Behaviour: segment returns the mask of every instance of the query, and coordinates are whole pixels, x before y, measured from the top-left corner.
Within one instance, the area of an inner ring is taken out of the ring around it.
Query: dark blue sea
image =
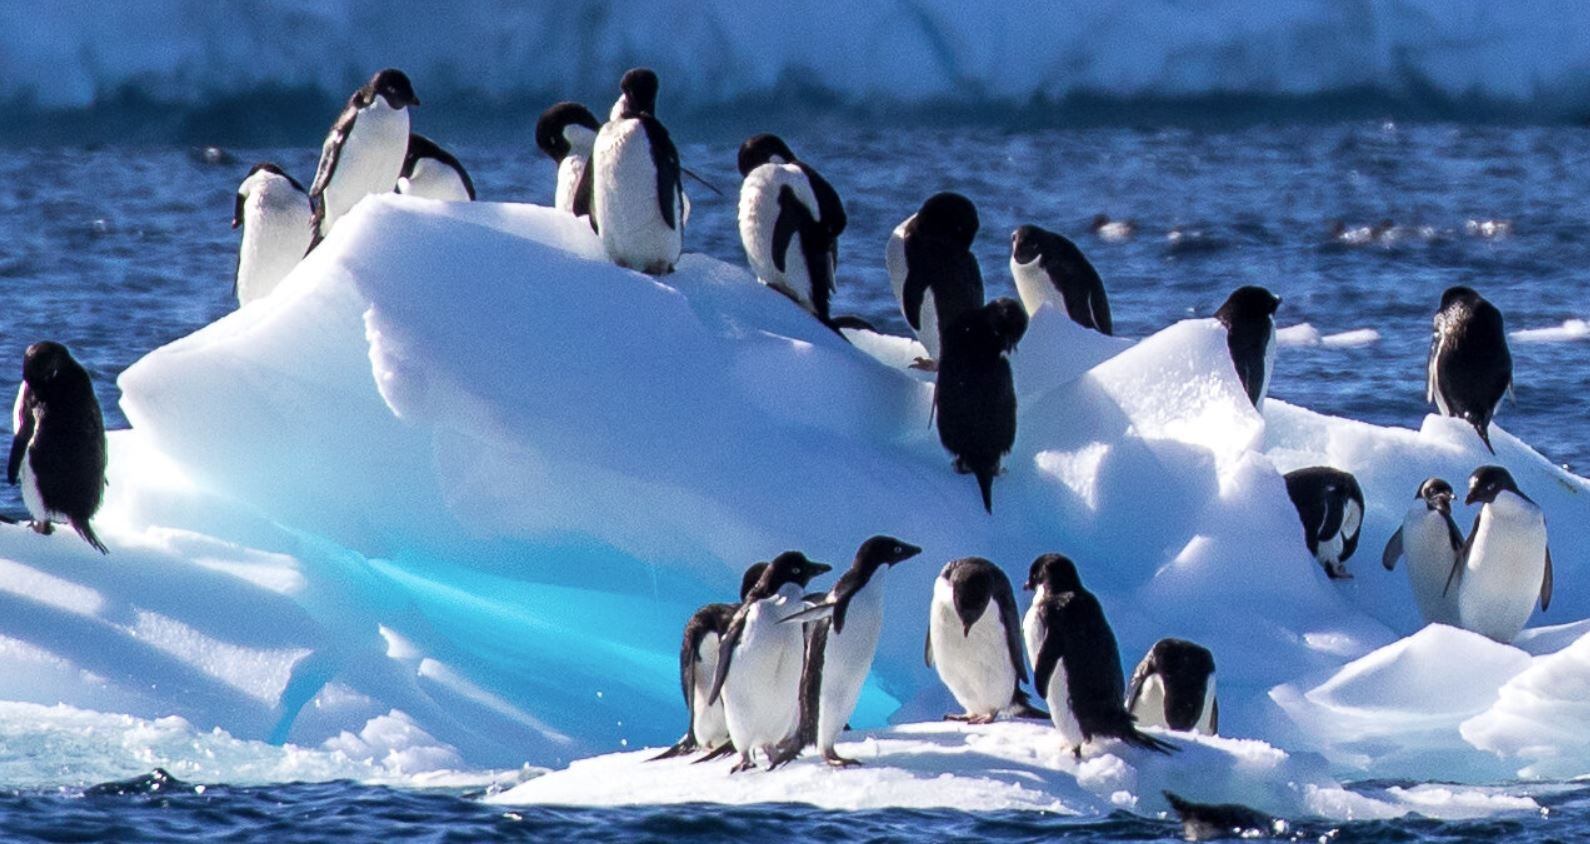
[[[1106,279],[1120,335],[1141,337],[1188,316],[1209,315],[1235,286],[1261,283],[1283,296],[1279,324],[1311,323],[1323,336],[1371,328],[1380,338],[1366,345],[1281,348],[1271,393],[1288,402],[1381,424],[1417,426],[1426,412],[1423,376],[1433,310],[1447,285],[1473,285],[1503,310],[1509,330],[1562,328],[1532,341],[1514,339],[1516,401],[1505,404],[1497,421],[1558,463],[1590,468],[1590,332],[1581,321],[1590,319],[1590,128],[1361,122],[1218,128],[987,129],[970,126],[891,132],[841,122],[780,128],[797,153],[823,171],[846,199],[852,224],[841,242],[840,292],[834,308],[900,330],[881,259],[889,231],[933,191],[952,188],[973,198],[983,215],[978,252],[991,293],[1012,291],[1007,268],[1009,232],[1030,221],[1072,236]],[[183,146],[0,148],[0,393],[14,394],[25,345],[45,337],[67,343],[94,375],[110,427],[126,425],[117,405],[116,375],[142,355],[229,312],[237,235],[228,226],[235,187],[255,160],[276,160],[307,184],[313,173],[320,137],[306,137],[294,149],[203,149]],[[205,788],[90,796],[78,791],[0,794],[0,837],[61,841],[208,838],[231,840],[473,840],[485,838],[591,840],[765,839],[769,829],[796,840],[1008,839],[1159,840],[1179,834],[1170,821],[1121,816],[1085,821],[1035,814],[899,811],[832,813],[790,806],[600,810],[505,809],[460,794],[393,790],[348,783],[238,787],[212,783]],[[1452,824],[1418,819],[1337,825],[1299,820],[1300,841],[1547,841],[1590,835],[1590,789],[1576,787],[1540,796],[1546,814]],[[686,248],[742,263],[734,222],[736,134],[676,126],[685,164],[725,191],[722,198],[697,185]],[[553,168],[529,143],[476,145],[463,133],[437,138],[466,162],[484,200],[548,202]],[[1088,222],[1099,213],[1135,222],[1133,236],[1115,243],[1090,234]],[[0,513],[20,512],[14,489],[0,491]]]

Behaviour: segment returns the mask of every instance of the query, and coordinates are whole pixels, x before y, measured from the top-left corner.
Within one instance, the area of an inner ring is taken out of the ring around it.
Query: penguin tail
[[[1101,734],[1116,738],[1131,746],[1150,751],[1167,755],[1182,750],[1178,746],[1164,741],[1143,732],[1136,727],[1134,718],[1123,709],[1116,715],[1110,718],[1104,729],[1097,731]]]
[[[70,523],[79,535],[94,548],[102,554],[108,554],[108,549],[98,538],[87,519],[71,518]]]
[[[854,330],[862,330],[877,333],[877,329],[868,321],[858,316],[852,315],[843,315],[829,319],[826,323],[832,330],[838,332],[843,329]]]
[[[1488,435],[1488,427],[1485,423],[1474,422],[1473,425],[1480,438],[1492,455],[1496,454],[1495,450]]]
[[[673,758],[693,752],[699,748],[692,734],[688,733],[672,746],[661,753],[646,760],[648,762],[660,761],[664,759]]]
[[[1185,816],[1197,810],[1198,806],[1192,802],[1169,790],[1163,790],[1162,793],[1168,804],[1181,816]]]
[[[1050,714],[1034,706],[1026,692],[1018,688],[1013,695],[1012,702],[1008,711],[1012,717],[1024,719],[1049,720]]]
[[[988,469],[979,468],[975,473],[981,493],[983,504],[987,513],[992,514],[992,485],[996,472]]]

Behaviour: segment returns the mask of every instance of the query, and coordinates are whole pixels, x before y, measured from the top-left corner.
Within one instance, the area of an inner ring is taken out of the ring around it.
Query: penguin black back
[[[1215,313],[1216,317],[1228,330],[1228,349],[1240,381],[1255,407],[1259,407],[1267,392],[1270,373],[1270,359],[1273,349],[1275,328],[1272,318],[1282,300],[1263,287],[1251,286],[1238,287]]]
[[[904,229],[904,246],[907,272],[902,291],[902,308],[911,327],[918,330],[922,327],[920,311],[927,294],[932,292],[941,332],[945,331],[962,315],[983,305],[984,289],[979,263],[970,250],[980,225],[976,208],[968,198],[952,192],[942,192],[928,198]]]
[[[1190,641],[1174,638],[1164,638],[1154,644],[1133,673],[1127,698],[1127,710],[1134,709],[1150,677],[1158,675],[1164,694],[1164,722],[1173,730],[1188,731],[1194,729],[1201,717],[1209,682],[1215,671],[1214,657],[1208,649]],[[1211,729],[1218,733],[1218,715],[1211,714]]]
[[[18,396],[16,427],[8,462],[8,478],[13,484],[25,481],[35,488],[43,512],[31,512],[37,530],[48,532],[52,515],[66,519],[85,541],[104,554],[108,549],[97,539],[90,522],[102,503],[107,456],[103,416],[89,374],[60,343],[45,341],[32,344],[25,352],[22,384]]]
[[[1428,370],[1427,396],[1444,415],[1462,418],[1473,426],[1489,450],[1494,453],[1489,437],[1488,427],[1502,399],[1512,387],[1513,367],[1502,314],[1496,307],[1470,288],[1458,286],[1444,291],[1440,309],[1433,321],[1433,335]]]
[[[986,511],[991,513],[991,491],[993,478],[999,473],[1002,458],[1013,446],[1016,434],[1017,401],[1008,352],[1015,347],[1026,327],[1025,314],[1013,300],[1002,299],[963,314],[945,333],[934,398],[937,423],[941,444],[955,456],[955,468],[976,476]]]
[[[1097,271],[1073,241],[1059,234],[1034,225],[1022,225],[1012,234],[1012,257],[1014,264],[1029,265],[1035,260],[1048,281],[1060,294],[1068,315],[1075,323],[1107,335],[1113,335],[1113,322],[1103,282]]]
[[[424,159],[432,159],[450,168],[456,172],[470,200],[476,200],[476,190],[469,173],[456,157],[430,139],[418,133],[410,133],[408,148],[400,175],[404,178],[411,177],[418,162]]]
[[[572,125],[582,126],[594,133],[600,129],[600,124],[592,112],[583,104],[565,100],[550,107],[539,116],[535,129],[535,140],[537,147],[556,162],[561,162],[573,148],[565,134],[565,129]]]

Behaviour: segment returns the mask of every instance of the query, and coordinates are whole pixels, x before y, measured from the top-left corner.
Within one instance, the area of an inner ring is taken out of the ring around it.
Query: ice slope
[[[1170,0],[1023,2],[970,6],[950,0],[904,0],[867,4],[814,0],[780,4],[625,0],[570,5],[493,2],[457,6],[419,2],[269,0],[248,5],[247,24],[201,0],[162,0],[131,5],[64,0],[0,5],[0,100],[74,109],[131,89],[154,100],[194,105],[257,90],[314,88],[340,99],[379,66],[403,65],[435,103],[450,95],[608,100],[624,67],[645,62],[662,72],[670,108],[698,108],[813,88],[854,107],[951,102],[967,106],[1016,105],[1074,94],[1171,98],[1226,94],[1284,96],[1362,92],[1420,100],[1489,100],[1553,113],[1590,104],[1590,46],[1576,36],[1590,26],[1590,10],[1571,0],[1512,5],[1469,0],[1289,0],[1257,6],[1237,0],[1188,4]],[[687,27],[657,27],[656,20],[690,21]]]

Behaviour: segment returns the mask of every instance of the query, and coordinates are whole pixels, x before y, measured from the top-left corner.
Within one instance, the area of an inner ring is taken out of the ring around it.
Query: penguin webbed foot
[[[938,372],[938,362],[932,358],[922,357],[916,357],[908,368],[926,372]]]
[[[774,770],[798,758],[803,748],[802,742],[798,739],[791,739],[783,742],[771,749],[768,754],[770,762],[768,770]]]
[[[37,534],[48,536],[53,534],[54,530],[53,524],[48,520],[34,520],[29,523],[29,527]]]
[[[862,765],[860,761],[855,759],[841,756],[835,751],[831,749],[823,754],[824,761],[831,767],[839,769],[854,767],[858,767]]]
[[[738,762],[729,770],[731,775],[754,768],[755,766],[749,753],[742,753]]]
[[[956,474],[965,475],[972,474],[974,470],[966,463],[963,457],[957,456],[952,462],[952,469]]]
[[[947,714],[943,717],[945,721],[959,722],[974,725],[986,725],[994,722],[998,714],[987,714],[959,713],[957,714]]]

